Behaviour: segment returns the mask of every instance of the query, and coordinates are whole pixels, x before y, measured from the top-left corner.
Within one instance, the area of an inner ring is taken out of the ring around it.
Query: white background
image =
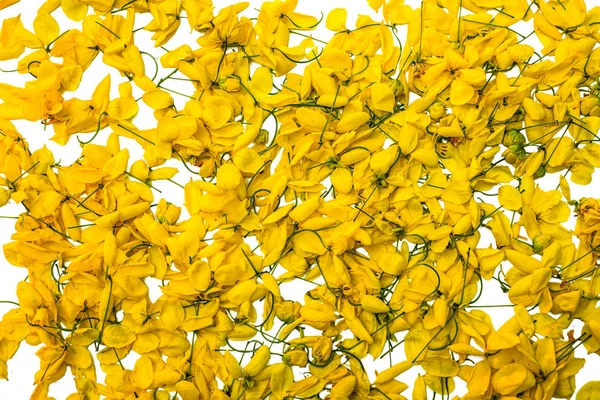
[[[27,399],[33,389],[33,375],[39,366],[39,361],[34,354],[36,349],[23,343],[14,358],[8,362],[9,381],[0,381],[0,399]],[[66,146],[60,146],[48,140],[54,134],[50,126],[46,129],[39,123],[16,121],[15,125],[28,141],[32,151],[46,145],[54,154],[56,159],[62,159],[62,165],[68,165],[76,159],[80,153],[79,145],[73,136]],[[330,0],[324,1],[300,0],[297,11],[318,16],[320,11],[326,15],[332,8],[341,7],[348,9],[348,28],[353,27],[357,14],[368,14],[376,20],[382,20],[368,6],[366,0]],[[108,73],[112,76],[113,96],[117,95],[117,85],[127,80],[102,63],[100,55],[85,73],[80,87],[76,92],[65,95],[88,99],[96,86]],[[0,253],[0,299],[17,301],[15,292],[17,283],[25,278],[27,270],[11,266]],[[0,20],[20,14],[25,27],[31,30],[36,10],[44,2],[40,0],[24,0],[20,3],[0,11]],[[593,379],[599,379],[600,357],[596,355],[587,356],[582,345],[576,352],[576,356],[587,358],[585,367],[577,376],[578,387]],[[190,32],[184,19],[177,35],[165,46],[170,50],[186,42],[193,48],[197,47],[195,41],[198,36],[196,32]],[[509,304],[507,296],[500,291],[497,285],[486,283],[484,294],[478,304]],[[600,197],[600,177],[595,173],[594,183],[584,188],[571,183],[573,200],[583,197]],[[50,395],[60,400],[74,392],[74,384],[68,375],[51,387]],[[136,44],[140,49],[158,57],[164,54],[163,50],[155,49],[148,33],[141,31],[136,34]],[[168,183],[157,183],[157,187],[167,195],[169,201],[183,206],[183,191]],[[140,129],[152,127],[156,123],[151,111],[140,101],[140,112],[134,122]],[[497,328],[512,315],[512,308],[483,309],[491,316]],[[32,77],[27,74],[0,73],[0,82],[21,86]],[[13,232],[14,220],[0,218],[0,244],[8,243]],[[71,28],[79,28],[80,24],[67,20],[59,9],[53,15],[59,23],[62,32]],[[122,139],[122,146],[130,148],[131,160],[142,158],[142,152],[135,142]],[[23,209],[12,202],[0,210],[0,216],[17,216]],[[296,280],[292,292],[287,285],[284,297],[300,300],[306,288],[299,288]],[[374,378],[374,369],[381,371],[390,365],[379,360],[376,364],[369,358],[363,362]],[[332,36],[323,23],[312,35],[316,38],[326,40]],[[262,1],[251,1],[243,16],[257,16],[256,8],[260,8]],[[545,190],[557,188],[557,176],[545,178],[540,183]],[[190,94],[189,86],[172,81],[167,87]],[[411,387],[418,370],[414,368],[401,377]],[[0,68],[4,70],[15,69],[16,61],[0,61]],[[213,0],[217,10],[236,2],[228,0]],[[516,28],[522,33],[528,34],[532,29],[530,24],[520,23]],[[153,76],[154,64],[146,58],[146,75]],[[178,109],[183,108],[186,98],[173,95]],[[149,18],[136,16],[136,28],[143,27]],[[95,143],[104,143],[108,133],[106,129],[96,139]],[[190,179],[183,173],[174,179],[183,184]],[[457,389],[454,394],[464,394],[460,379],[456,379]],[[0,303],[0,315],[13,306]],[[600,0],[587,0],[588,8],[600,4]],[[538,49],[534,36],[526,42]],[[418,7],[421,1],[406,1],[414,7]],[[400,27],[399,38],[404,39],[405,30]],[[160,295],[156,287],[152,287],[151,295]],[[411,388],[403,394],[410,398]],[[138,89],[133,95],[137,98],[141,93]],[[569,227],[574,227],[574,218],[569,223]],[[162,69],[157,76],[166,76]],[[160,199],[161,194],[155,193],[156,200]],[[575,325],[576,335],[581,325]],[[89,138],[88,134],[82,136],[83,141]],[[172,162],[166,165],[181,167]],[[402,353],[396,359],[403,360]],[[397,351],[402,351],[400,346]]]

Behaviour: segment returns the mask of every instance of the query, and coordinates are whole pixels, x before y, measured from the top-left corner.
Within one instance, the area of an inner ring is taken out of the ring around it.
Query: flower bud
[[[176,206],[172,204],[170,204],[167,209],[165,213],[165,220],[168,224],[172,225],[176,223],[179,218],[181,214],[181,207]]]
[[[510,152],[516,156],[519,160],[523,160],[527,155],[527,153],[521,144],[513,144],[509,146],[509,148]]]
[[[255,139],[254,142],[257,144],[266,144],[268,140],[269,132],[268,130],[264,129],[260,129],[259,133]]]
[[[447,111],[446,108],[441,102],[437,101],[429,107],[429,111],[430,117],[434,120],[438,121],[439,120],[445,116]]]
[[[233,78],[227,77],[222,77],[219,81],[219,88],[224,90],[228,92],[236,91],[240,89],[240,84],[238,80]]]
[[[506,133],[503,138],[503,144],[508,147],[512,145],[521,145],[525,143],[526,143],[526,139],[524,135],[518,130],[514,129],[509,129]]]
[[[156,210],[156,216],[159,222],[163,223],[165,222],[170,225],[175,224],[179,218],[181,213],[181,208],[167,202],[163,199],[161,199],[158,204]]]
[[[393,92],[395,97],[402,96],[404,93],[404,89],[402,85],[401,84],[400,80],[396,79],[391,79],[388,85],[391,88]]]
[[[297,302],[291,301],[283,301],[274,305],[275,314],[278,319],[287,324],[289,324],[295,320],[300,316],[300,312],[301,304]]]
[[[323,336],[316,340],[313,346],[313,357],[316,361],[321,363],[326,361],[330,358],[332,349],[332,342],[331,338],[325,337]]]
[[[308,362],[308,356],[306,352],[300,349],[293,349],[286,352],[283,356],[283,361],[287,364],[294,366],[305,367]]]
[[[546,173],[546,169],[542,164],[536,171],[534,175],[535,178],[542,178]]]
[[[541,254],[546,247],[551,243],[551,239],[550,236],[543,234],[539,234],[534,237],[533,242],[533,249],[535,253]]]
[[[504,154],[504,157],[507,162],[512,165],[516,164],[518,160],[518,157],[514,154],[509,151]]]
[[[457,41],[453,41],[451,45],[453,50],[457,51],[459,53],[464,53],[465,49],[465,45]]]

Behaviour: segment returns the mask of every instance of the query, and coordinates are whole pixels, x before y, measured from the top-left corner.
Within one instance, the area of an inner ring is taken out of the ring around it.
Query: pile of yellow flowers
[[[600,161],[600,6],[587,10],[584,0],[422,0],[416,9],[399,0],[368,0],[380,21],[361,14],[352,28],[345,9],[337,8],[320,18],[296,12],[297,0],[267,1],[253,12],[246,2],[220,8],[209,0],[46,0],[29,27],[17,17],[3,19],[0,34],[0,58],[4,71],[0,88],[0,204],[18,203],[24,211],[15,217],[13,240],[2,247],[8,263],[27,270],[0,322],[0,378],[8,379],[11,360],[22,343],[38,347],[39,366],[31,399],[49,399],[52,383],[73,378],[77,389],[67,400],[128,399],[166,400],[321,399],[532,399],[571,398],[585,358],[575,358],[575,350],[600,354],[600,199],[571,199],[570,183],[588,186]],[[30,151],[26,132],[17,132],[13,120],[31,121],[54,131],[53,142],[63,145],[78,139],[82,154],[70,165],[63,165],[46,146]],[[485,284],[498,286],[513,316],[499,326],[479,302]],[[88,100],[71,93],[95,78],[85,72],[96,62],[117,73],[102,80]],[[600,381],[589,381],[577,392],[577,400],[600,399]],[[135,38],[149,33],[155,49],[138,49]],[[310,34],[321,23],[332,33],[327,41]],[[152,110],[155,121],[135,120],[141,106]],[[77,28],[61,29],[57,14],[75,21]],[[9,83],[16,73],[30,78],[22,88]],[[169,46],[177,33],[187,35],[187,45]],[[182,191],[185,204],[173,204],[168,194]],[[129,157],[132,147],[142,148],[143,158]],[[170,191],[158,191],[156,181],[167,181]],[[151,282],[158,283],[160,294],[151,297]],[[0,0],[0,10],[20,1]],[[373,359],[390,364],[374,369]]]

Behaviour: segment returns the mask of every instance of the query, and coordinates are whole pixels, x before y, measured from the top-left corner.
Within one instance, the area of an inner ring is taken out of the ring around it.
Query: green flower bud
[[[539,234],[534,237],[533,242],[533,249],[537,254],[541,254],[546,247],[550,244],[551,240],[550,236],[542,234]]]
[[[536,178],[540,178],[546,175],[546,169],[543,165],[538,168],[539,169],[535,172],[534,177]]]
[[[526,143],[526,139],[524,135],[518,130],[514,129],[509,129],[506,133],[503,138],[503,143],[506,147],[510,147],[512,145],[521,145]]]
[[[510,152],[516,156],[519,160],[523,160],[527,155],[527,153],[523,147],[519,144],[513,144],[509,146],[509,148]]]
[[[269,135],[269,131],[265,129],[261,129],[259,132],[259,133],[254,141],[257,144],[266,144],[268,140]]]

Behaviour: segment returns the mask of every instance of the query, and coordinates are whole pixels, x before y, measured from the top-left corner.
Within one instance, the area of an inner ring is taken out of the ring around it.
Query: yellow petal
[[[138,387],[145,389],[149,387],[154,379],[154,366],[151,359],[147,356],[144,355],[136,361],[134,368],[134,378]]]
[[[544,119],[546,114],[543,106],[539,103],[537,103],[527,96],[523,101],[523,106],[525,110],[528,117],[534,120],[540,120]]]
[[[322,197],[318,196],[314,196],[296,206],[290,213],[290,218],[296,222],[300,222],[304,221],[310,217],[321,206],[322,202]]]
[[[274,365],[271,371],[270,386],[272,393],[279,399],[283,399],[286,397],[286,393],[293,383],[294,381],[292,368],[288,365],[283,363],[279,363]]]
[[[45,190],[38,195],[33,202],[30,208],[30,212],[33,217],[38,218],[42,218],[54,213],[58,210],[60,204],[64,198],[63,196],[53,190]]]
[[[544,338],[537,341],[537,345],[535,354],[537,359],[544,374],[547,376],[557,367],[555,349],[553,339],[549,338]]]
[[[527,370],[523,365],[516,363],[511,363],[503,367],[492,376],[492,385],[497,392],[504,395],[512,394],[522,385],[527,377]]]
[[[75,21],[80,21],[84,19],[87,13],[88,5],[80,0],[61,0],[61,7],[63,11],[67,16],[69,18]]]
[[[101,113],[105,111],[110,101],[111,76],[107,75],[98,85],[94,91],[92,97],[91,104],[93,108],[97,113]]]
[[[374,313],[386,313],[390,311],[389,306],[380,299],[374,296],[370,295],[365,295],[361,297],[361,304],[363,308],[367,311]]]
[[[413,152],[417,146],[419,137],[419,134],[416,128],[411,124],[406,124],[401,128],[398,140],[398,144],[401,149],[403,154],[407,155]]]
[[[200,330],[213,325],[213,317],[206,317],[194,316],[184,320],[180,327],[187,332],[191,332]]]
[[[237,168],[241,171],[245,173],[254,174],[258,172],[263,165],[264,161],[258,153],[257,151],[252,148],[242,148],[234,154],[233,158],[233,162]]]
[[[460,78],[453,80],[451,85],[450,94],[450,100],[453,105],[463,105],[469,102],[475,93],[473,87]]]
[[[429,374],[439,377],[452,377],[458,375],[459,370],[459,366],[457,362],[448,358],[439,357],[428,357],[418,363]]]
[[[391,367],[383,371],[377,375],[377,377],[373,383],[375,385],[379,384],[383,384],[390,381],[411,368],[413,365],[411,362],[407,361],[402,362],[398,363]]]
[[[257,101],[262,101],[269,94],[273,87],[273,76],[269,68],[265,67],[259,67],[255,72],[251,79],[250,86],[250,91]]]
[[[517,211],[521,209],[522,205],[522,201],[521,194],[518,189],[512,186],[508,185],[503,185],[498,192],[498,200],[502,206],[508,210]]]
[[[344,112],[340,120],[337,125],[337,132],[342,133],[346,133],[355,130],[365,123],[369,120],[369,116],[367,113],[363,112],[348,113]]]
[[[174,105],[174,101],[171,95],[165,91],[159,89],[155,89],[143,94],[141,99],[150,107],[155,110],[169,108]]]
[[[330,30],[337,32],[341,31],[346,30],[347,9],[343,8],[336,8],[331,10],[327,17],[326,22],[326,27]]]
[[[487,342],[486,350],[491,353],[502,349],[507,349],[512,347],[516,345],[520,342],[518,336],[508,332],[500,331],[490,333]]]
[[[217,174],[217,187],[226,190],[230,190],[235,189],[239,185],[243,178],[240,172],[236,166],[232,163],[228,163],[219,167]]]
[[[296,112],[296,117],[300,125],[305,128],[312,131],[316,131],[320,132],[323,128],[327,122],[327,118],[323,114],[305,107],[300,107]]]
[[[576,400],[596,400],[600,391],[600,381],[591,381],[586,383],[581,387],[576,396]]]
[[[387,85],[382,83],[377,83],[372,85],[370,89],[371,93],[371,100],[375,109],[388,112],[393,112],[394,108],[396,104],[396,99],[394,93],[391,88]]]
[[[87,348],[80,346],[70,346],[67,351],[67,355],[64,361],[80,369],[85,369],[89,367],[92,363],[92,357],[89,350]]]
[[[260,373],[265,368],[268,363],[270,359],[270,350],[268,346],[262,345],[254,354],[252,358],[248,364],[244,368],[244,370],[248,376],[252,377]]]
[[[483,395],[489,387],[491,372],[489,360],[485,359],[476,364],[472,370],[470,378],[467,383],[467,387],[469,391],[469,395]]]
[[[135,334],[122,324],[111,324],[106,326],[103,332],[102,336],[102,340],[105,345],[110,347],[119,348],[124,347],[134,342],[136,338]]]
[[[368,343],[373,343],[373,338],[365,327],[363,323],[357,318],[346,318],[345,321],[348,326],[354,335],[359,339],[364,341]]]
[[[300,311],[302,317],[309,321],[321,322],[325,322],[334,321],[336,318],[334,311],[329,307],[324,304],[311,303],[303,306]]]
[[[42,42],[46,47],[60,35],[60,29],[58,24],[56,21],[50,14],[41,12],[43,13],[38,13],[33,23],[35,33]]]
[[[352,176],[349,170],[345,168],[336,168],[332,173],[330,178],[335,190],[339,193],[345,194],[350,192],[353,187],[353,183]]]

